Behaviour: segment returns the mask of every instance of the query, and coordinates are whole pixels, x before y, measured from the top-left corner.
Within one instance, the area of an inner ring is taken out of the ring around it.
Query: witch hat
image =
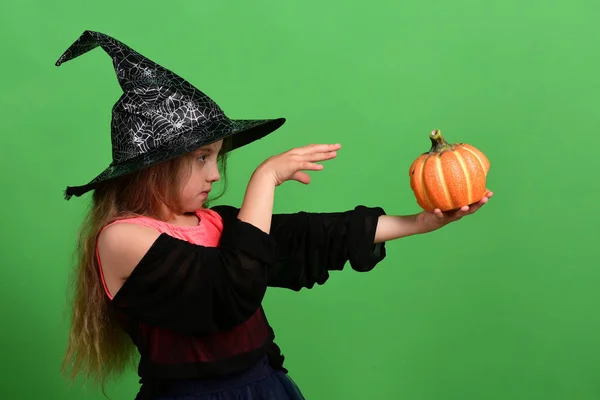
[[[65,199],[69,200],[73,196],[80,196],[108,179],[116,178],[179,156],[227,137],[231,136],[230,151],[250,143],[271,133],[283,125],[286,118],[254,120],[230,119],[214,101],[180,76],[148,59],[122,42],[102,33],[86,30],[64,53],[56,63],[56,67],[99,46],[110,56],[123,94],[113,106],[111,126],[112,161],[108,167],[86,185],[66,187]]]

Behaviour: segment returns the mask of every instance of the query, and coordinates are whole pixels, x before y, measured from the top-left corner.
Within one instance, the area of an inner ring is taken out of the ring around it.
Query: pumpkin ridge
[[[444,169],[441,162],[441,153],[440,152],[440,156],[435,158],[440,181],[444,192],[445,197],[449,204],[451,209],[454,208],[454,203],[448,189],[444,173]]]
[[[428,154],[424,159],[421,165],[420,175],[419,178],[424,199],[428,204],[430,208],[435,208],[432,203],[429,196],[427,188],[425,184],[424,174],[425,166],[427,161],[430,157],[432,155]]]
[[[463,146],[462,149],[463,149],[474,155],[474,156],[480,164],[484,173],[486,170],[486,169],[485,165],[477,153],[473,151],[467,147]]]
[[[457,159],[460,164],[464,174],[466,181],[466,186],[468,193],[468,201],[470,205],[473,201],[472,185],[471,180],[470,174],[465,162],[464,158],[462,156],[459,152],[455,151],[453,153]]]

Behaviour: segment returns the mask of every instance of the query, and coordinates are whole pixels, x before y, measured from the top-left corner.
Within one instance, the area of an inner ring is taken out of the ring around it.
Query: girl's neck
[[[173,225],[186,227],[199,225],[200,221],[198,216],[193,212],[189,212],[181,214],[173,212],[167,208],[169,207],[163,206],[162,214],[163,218],[162,219],[166,222]]]
[[[200,221],[198,217],[195,213],[188,213],[190,214],[177,215],[173,214],[170,219],[165,221],[173,225],[186,227],[189,226],[197,226]]]

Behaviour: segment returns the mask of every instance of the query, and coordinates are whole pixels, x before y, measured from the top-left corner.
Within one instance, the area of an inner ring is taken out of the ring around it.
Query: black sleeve
[[[386,214],[382,208],[359,206],[344,212],[322,213],[301,212],[290,214],[273,214],[270,234],[277,246],[277,260],[269,270],[267,286],[285,288],[298,291],[304,288],[311,288],[316,284],[322,285],[328,280],[330,271],[342,270],[347,262],[354,271],[364,272],[370,271],[386,256],[385,243],[374,244],[375,235],[379,217]],[[213,209],[227,213],[232,217],[240,210],[227,206],[218,206]]]
[[[248,319],[260,306],[267,287],[268,271],[275,261],[275,243],[269,235],[252,225],[233,218],[223,218],[224,225],[219,247],[205,247],[174,238],[166,234],[160,235],[113,299],[113,305],[130,317],[147,323],[190,334],[203,334],[230,329]]]

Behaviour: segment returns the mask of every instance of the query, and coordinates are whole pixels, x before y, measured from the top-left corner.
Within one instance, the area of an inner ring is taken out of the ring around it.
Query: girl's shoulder
[[[162,233],[166,233],[164,224],[163,222],[149,217],[141,216],[121,218],[108,223],[104,226],[99,233],[96,245],[98,254],[102,253],[106,251],[120,253],[128,253],[132,250],[136,253],[143,254]]]
[[[103,231],[110,227],[119,224],[131,224],[144,226],[160,230],[159,228],[163,228],[167,227],[168,223],[150,217],[142,216],[135,216],[133,217],[121,218],[111,222],[104,226]]]

